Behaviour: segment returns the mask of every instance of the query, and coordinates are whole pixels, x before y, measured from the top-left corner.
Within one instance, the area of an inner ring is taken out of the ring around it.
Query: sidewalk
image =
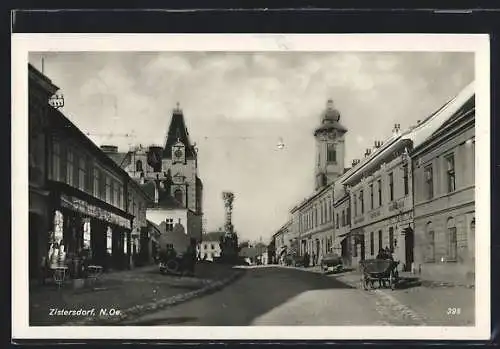
[[[475,292],[474,288],[456,283],[443,283],[438,281],[424,280],[419,280],[414,274],[408,273],[400,273],[401,277],[412,280],[401,287],[393,291],[385,289],[378,289],[377,292],[383,296],[385,304],[388,304],[394,308],[403,311],[407,311],[423,325],[432,326],[474,326],[475,322]],[[328,274],[328,276],[354,287],[360,289],[361,281],[361,273],[358,271],[349,271],[344,273],[334,274]],[[312,267],[310,268],[296,268],[307,271],[321,273],[320,267]]]
[[[53,284],[42,287],[37,287],[30,291],[30,325],[35,326],[95,324],[105,321],[117,321],[124,317],[184,301],[191,297],[199,296],[215,287],[219,287],[235,278],[242,272],[225,265],[200,263],[196,265],[195,277],[185,277],[162,275],[156,266],[143,267],[130,270],[104,274],[94,286],[80,289],[73,289],[69,283],[60,288]]]

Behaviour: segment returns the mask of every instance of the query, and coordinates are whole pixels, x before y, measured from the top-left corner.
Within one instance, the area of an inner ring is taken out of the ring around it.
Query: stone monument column
[[[223,192],[222,196],[223,198],[225,210],[225,225],[224,223],[225,234],[221,241],[220,248],[221,246],[221,259],[226,262],[231,263],[236,263],[238,255],[238,240],[233,228],[232,219],[232,214],[234,197],[234,193],[230,192]]]

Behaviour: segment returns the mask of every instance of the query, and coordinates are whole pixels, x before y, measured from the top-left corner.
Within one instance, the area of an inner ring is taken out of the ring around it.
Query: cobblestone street
[[[311,325],[336,326],[343,325],[366,326],[382,325],[405,326],[445,325],[454,326],[474,325],[474,291],[466,288],[450,293],[450,289],[418,287],[392,291],[388,290],[374,290],[366,291],[359,289],[359,276],[352,272],[342,275],[323,275],[313,269],[288,268],[269,266],[267,267],[249,267],[244,277],[217,293],[123,323],[125,325],[180,325],[187,326],[196,325],[231,326],[254,325],[258,326],[281,325]],[[448,315],[447,310],[454,305],[461,308],[461,314]]]

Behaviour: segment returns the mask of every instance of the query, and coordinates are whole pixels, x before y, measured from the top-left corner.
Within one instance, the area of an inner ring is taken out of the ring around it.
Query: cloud
[[[135,133],[135,142],[145,145],[152,143],[163,144],[173,107],[180,102],[192,140],[197,142],[200,150],[199,173],[204,183],[204,208],[209,230],[223,224],[224,212],[221,196],[223,189],[236,192],[234,224],[243,238],[269,237],[287,219],[289,208],[311,193],[314,187],[315,142],[312,131],[318,126],[327,99],[332,97],[341,114],[341,122],[349,131],[346,135],[346,166],[351,158],[362,158],[365,148],[374,141],[388,138],[395,121],[407,126],[425,118],[474,78],[474,56],[467,53],[410,53],[406,52],[356,53],[273,52],[265,53],[204,52],[118,53],[54,53],[44,53],[47,74],[63,91],[66,104],[63,112],[85,132],[102,133]],[[96,142],[113,142],[125,150],[132,139],[94,137]],[[281,136],[287,146],[281,151],[276,151],[276,144]],[[30,54],[30,61],[39,64],[42,54]]]

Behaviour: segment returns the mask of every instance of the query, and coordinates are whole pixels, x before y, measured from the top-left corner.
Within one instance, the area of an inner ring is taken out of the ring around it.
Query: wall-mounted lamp
[[[50,97],[48,101],[49,105],[57,109],[63,107],[64,105],[64,99],[63,95],[54,95]]]

